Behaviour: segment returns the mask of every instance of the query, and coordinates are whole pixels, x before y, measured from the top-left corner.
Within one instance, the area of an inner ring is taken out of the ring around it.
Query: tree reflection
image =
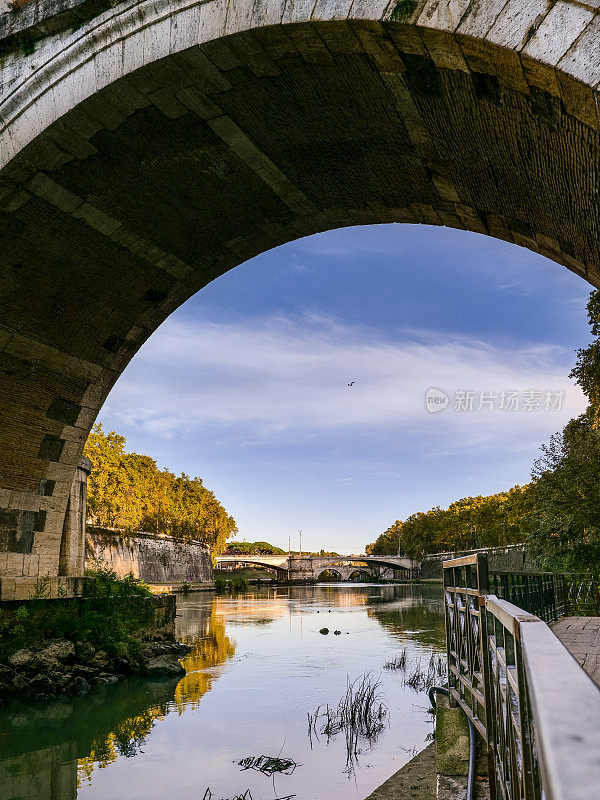
[[[369,617],[375,620],[385,628],[396,638],[406,641],[415,641],[427,647],[442,651],[445,646],[445,630],[441,589],[437,587],[415,586],[395,587],[402,590],[390,601],[370,603],[367,612]]]
[[[223,618],[217,614],[216,600],[210,606],[210,613],[206,621],[206,630],[201,639],[184,636],[181,638],[193,648],[184,661],[187,673],[179,682],[175,691],[175,702],[180,713],[188,706],[194,707],[198,705],[203,695],[209,692],[219,673],[213,668],[222,664],[235,655],[235,645],[225,632],[225,626]]]
[[[62,697],[51,703],[37,704],[16,704],[4,709],[0,721],[0,800],[75,800],[78,786],[92,782],[94,769],[105,768],[120,758],[132,758],[137,754],[158,721],[174,710],[181,714],[188,707],[196,707],[220,674],[218,667],[235,654],[235,644],[226,636],[224,620],[217,614],[215,603],[205,601],[193,613],[193,621],[183,638],[192,648],[184,663],[188,672],[182,680],[152,680],[130,679],[116,685],[96,688],[90,696],[80,698]]]

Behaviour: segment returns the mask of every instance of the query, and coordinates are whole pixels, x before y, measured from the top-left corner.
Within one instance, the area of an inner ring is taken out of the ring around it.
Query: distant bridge
[[[418,562],[404,556],[370,556],[361,554],[355,555],[323,556],[233,554],[218,557],[216,563],[217,568],[230,564],[252,565],[276,570],[278,579],[302,582],[315,582],[325,570],[336,571],[342,580],[346,580],[357,571],[375,575],[380,568],[394,569],[403,578],[414,578],[418,573]]]

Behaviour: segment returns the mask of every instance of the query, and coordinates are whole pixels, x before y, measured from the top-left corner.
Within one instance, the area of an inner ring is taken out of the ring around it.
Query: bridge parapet
[[[357,555],[318,556],[294,554],[269,556],[265,555],[232,554],[220,556],[217,560],[217,564],[240,563],[249,564],[276,569],[281,575],[285,574],[287,580],[301,582],[309,582],[316,581],[321,573],[330,568],[335,569],[343,576],[348,576],[363,564],[370,573],[375,568],[385,567],[408,573],[412,577],[417,566],[416,562],[403,556],[398,557]]]

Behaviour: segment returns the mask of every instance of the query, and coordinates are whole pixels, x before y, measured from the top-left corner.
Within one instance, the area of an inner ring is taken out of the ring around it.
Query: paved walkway
[[[600,686],[600,617],[564,617],[551,624],[551,628],[559,639],[576,659],[591,678]]]

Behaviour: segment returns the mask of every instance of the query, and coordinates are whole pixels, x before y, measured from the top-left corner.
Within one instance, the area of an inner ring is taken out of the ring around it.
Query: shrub
[[[91,580],[86,581],[84,596],[80,598],[48,600],[36,595],[28,602],[0,611],[0,660],[4,659],[17,650],[34,646],[42,640],[63,638],[73,641],[90,641],[96,648],[105,650],[111,655],[124,657],[135,656],[141,648],[141,635],[154,622],[155,606],[150,589],[130,575],[120,580],[113,571],[102,568],[86,573]]]

